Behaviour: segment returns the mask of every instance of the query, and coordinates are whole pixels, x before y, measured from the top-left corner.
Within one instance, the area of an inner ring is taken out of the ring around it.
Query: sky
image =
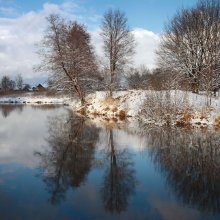
[[[41,40],[47,25],[45,17],[52,13],[58,13],[63,17],[70,20],[76,20],[86,25],[92,37],[92,42],[99,57],[103,57],[102,46],[102,42],[99,33],[103,14],[110,8],[115,9],[120,9],[125,13],[128,20],[128,24],[134,35],[136,42],[136,52],[133,60],[134,66],[145,65],[149,68],[154,68],[156,65],[155,60],[155,51],[160,41],[160,37],[163,32],[164,25],[175,15],[176,11],[184,7],[189,7],[196,4],[197,0],[47,0],[38,0],[34,1],[30,0],[0,0],[0,79],[3,75],[7,75],[13,78],[18,74],[22,75],[25,81],[33,85],[46,82],[48,75],[42,72],[34,72],[33,67],[40,63],[40,59],[37,54],[37,43]]]

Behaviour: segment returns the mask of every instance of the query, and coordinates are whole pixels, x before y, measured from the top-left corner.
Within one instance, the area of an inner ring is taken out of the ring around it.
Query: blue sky
[[[176,13],[176,11],[182,7],[187,7],[196,4],[197,0],[76,0],[74,1],[67,1],[73,3],[77,6],[71,10],[72,12],[80,16],[90,16],[97,15],[97,17],[102,16],[106,9],[110,7],[114,8],[118,8],[124,11],[128,19],[129,24],[131,28],[136,27],[145,28],[154,32],[159,33],[163,30],[164,23]],[[14,17],[33,10],[38,11],[42,9],[42,5],[47,2],[49,3],[60,4],[67,2],[62,0],[51,0],[47,1],[43,0],[0,0],[0,7],[5,8],[7,7],[12,9],[13,7],[15,13],[5,13],[3,9],[0,16],[9,17]],[[97,25],[100,19],[97,19]]]
[[[103,49],[102,40],[100,36],[100,25],[102,17],[105,11],[110,8],[123,10],[128,18],[128,23],[134,35],[136,42],[136,53],[132,61],[135,66],[143,65],[153,69],[156,65],[156,60],[155,51],[159,45],[160,37],[163,31],[164,24],[175,14],[177,10],[183,7],[188,7],[196,4],[196,0],[47,0],[0,0],[0,78],[4,75],[8,75],[13,78],[18,74],[22,74],[23,78],[33,85],[45,82],[48,76],[47,73],[37,73],[33,71],[33,67],[40,63],[40,60],[36,53],[36,45],[42,38],[44,31],[47,27],[47,23],[45,17],[52,13],[57,13],[70,20],[77,20],[87,26],[90,33],[95,50],[103,64]]]

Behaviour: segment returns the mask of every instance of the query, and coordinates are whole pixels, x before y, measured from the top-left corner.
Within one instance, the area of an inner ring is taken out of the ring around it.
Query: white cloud
[[[46,27],[46,22],[45,17],[52,13],[58,13],[65,17],[74,17],[64,10],[67,5],[60,5],[48,3],[45,3],[41,11],[31,11],[16,18],[0,18],[0,76],[4,75],[8,75],[12,77],[19,73],[27,80],[34,79],[45,78],[46,74],[42,73],[35,73],[32,67],[40,62],[39,58],[36,53],[36,43],[39,42]]]
[[[35,52],[35,43],[40,40],[43,30],[45,27],[45,21],[44,17],[50,12],[49,8],[45,6],[45,8],[40,12],[36,12],[32,11],[17,18],[16,19],[12,18],[8,19],[4,18],[0,18],[0,67],[1,65],[0,72],[1,75],[6,74],[12,76],[21,73],[26,79],[35,77],[36,73],[33,73],[32,66],[40,61],[39,60]]]
[[[61,5],[61,9],[66,12],[71,13],[80,7],[75,3],[71,1],[67,1],[69,2],[65,2]]]
[[[41,38],[46,26],[46,22],[45,17],[52,13],[58,13],[67,18],[72,19],[77,19],[82,22],[91,22],[91,16],[86,17],[86,13],[77,14],[77,10],[82,11],[83,9],[77,5],[70,2],[66,2],[60,5],[48,3],[44,3],[42,10],[38,11],[31,11],[16,18],[0,18],[0,77],[4,74],[14,77],[18,73],[22,74],[25,79],[33,79],[45,78],[46,74],[33,72],[33,66],[39,63],[40,61],[36,53],[35,45]],[[144,29],[136,28],[133,32],[137,42],[137,46],[135,58],[134,57],[135,64],[145,64],[149,67],[154,67],[154,51],[160,38],[154,33]],[[102,57],[102,43],[99,33],[99,29],[97,28],[91,32],[92,36],[92,41],[98,54]],[[95,15],[93,23],[91,23],[91,27],[94,27],[95,22],[99,19],[99,15]]]
[[[145,29],[139,28],[135,28],[133,31],[133,32],[137,46],[136,44],[136,53],[134,59],[134,63],[137,65],[145,64],[146,66],[150,68],[154,68],[155,66],[155,50],[156,50],[159,43],[159,36],[156,34],[152,32]]]

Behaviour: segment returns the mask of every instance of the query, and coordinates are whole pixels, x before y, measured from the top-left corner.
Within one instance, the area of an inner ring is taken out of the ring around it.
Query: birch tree
[[[110,76],[110,81],[108,87],[109,87],[110,95],[111,97],[113,91],[117,76],[118,72],[123,69],[123,68],[129,61],[134,52],[134,38],[129,28],[127,23],[127,19],[124,13],[119,10],[115,10],[109,9],[104,15],[101,28],[101,36],[104,42],[104,53],[107,58],[108,62],[108,68]]]
[[[51,15],[47,18],[48,24],[48,28],[45,34],[41,43],[39,53],[42,59],[42,62],[39,69],[47,70],[52,72],[50,79],[55,87],[61,90],[67,91],[71,93],[71,94],[76,93],[80,99],[82,106],[85,102],[85,91],[88,85],[88,82],[93,82],[97,79],[96,74],[96,65],[95,56],[90,41],[90,35],[84,26],[75,21],[73,22],[71,21],[67,22],[58,15]]]

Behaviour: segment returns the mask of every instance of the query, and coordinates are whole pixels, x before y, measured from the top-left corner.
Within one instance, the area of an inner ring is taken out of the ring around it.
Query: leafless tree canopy
[[[101,35],[103,39],[104,43],[104,48],[105,56],[107,57],[108,61],[108,67],[110,75],[110,83],[109,85],[110,95],[112,95],[112,92],[118,71],[122,70],[123,66],[128,63],[130,59],[134,52],[134,38],[131,32],[128,27],[127,22],[127,18],[126,20],[125,14],[118,10],[112,11],[114,10],[110,9],[104,15],[101,29],[102,29]]]
[[[16,77],[16,81],[15,79],[16,83],[16,85],[17,89],[22,90],[23,86],[23,79],[21,75],[22,74],[18,74]]]
[[[0,86],[1,86],[2,91],[4,92],[8,91],[16,89],[15,88],[15,83],[14,81],[10,79],[10,77],[5,75],[5,76],[2,77]]]
[[[84,103],[85,90],[88,86],[89,82],[95,81],[96,69],[96,64],[93,49],[90,43],[90,36],[85,27],[75,21],[73,22],[67,22],[58,15],[50,15],[47,19],[49,25],[47,30],[41,43],[39,52],[42,58],[42,62],[40,68],[44,70],[48,70],[52,72],[51,80],[56,87],[62,90],[67,90],[71,92],[71,93],[75,92],[80,99],[82,104]]]
[[[127,71],[127,75],[126,77],[128,85],[128,88],[133,89],[147,89],[147,87],[151,72],[150,71],[147,67],[143,66],[141,66],[137,68],[131,68]]]
[[[167,26],[158,51],[157,50],[159,64],[164,67],[165,66],[173,69],[189,77],[192,81],[192,90],[197,93],[200,88],[208,90],[212,90],[219,87],[220,81],[219,61],[220,55],[220,2],[217,0],[202,0],[193,8],[187,9],[183,9],[177,13]]]

